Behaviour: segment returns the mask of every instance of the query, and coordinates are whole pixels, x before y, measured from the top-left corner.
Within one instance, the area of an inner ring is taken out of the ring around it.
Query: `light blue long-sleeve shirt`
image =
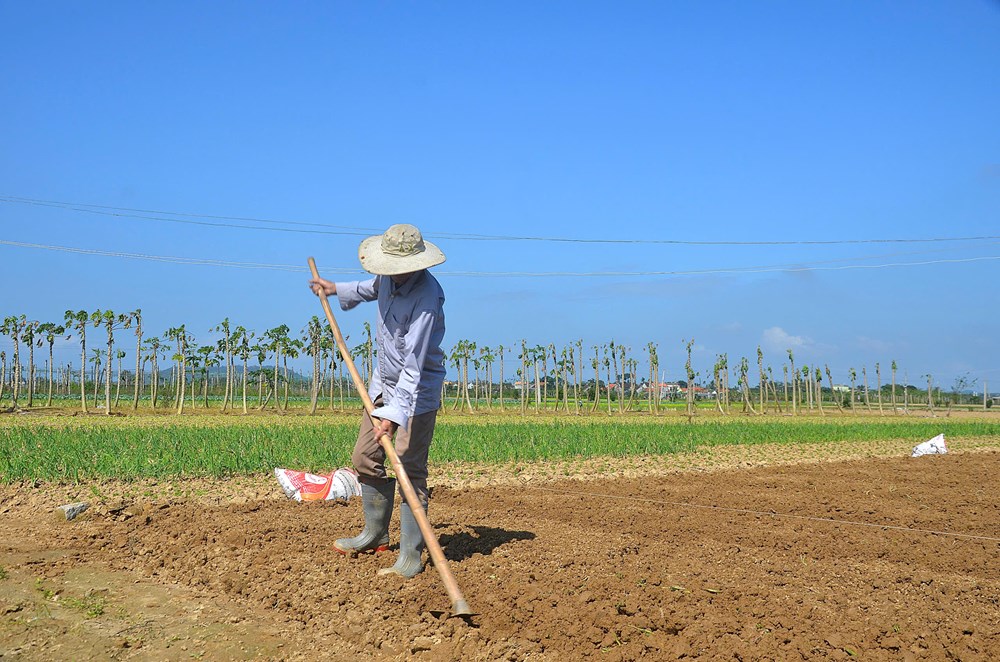
[[[435,410],[440,406],[440,394],[446,372],[441,346],[445,332],[444,293],[438,281],[425,269],[414,274],[402,286],[397,286],[389,276],[377,276],[370,280],[335,283],[341,309],[349,310],[364,301],[378,301],[378,317],[376,329],[377,365],[370,380],[368,391],[373,401],[381,394],[383,402],[372,414],[376,417],[390,420],[407,430],[412,416]]]

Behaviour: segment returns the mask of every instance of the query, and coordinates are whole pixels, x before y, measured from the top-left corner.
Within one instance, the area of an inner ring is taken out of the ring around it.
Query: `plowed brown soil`
[[[269,476],[245,480],[222,495],[206,481],[148,485],[122,502],[108,495],[121,487],[87,486],[95,506],[75,522],[57,522],[50,509],[78,494],[81,487],[9,486],[0,490],[0,659],[553,659],[859,659],[1000,660],[1000,452],[989,450],[924,457],[869,458],[635,477],[532,481],[481,487],[435,487],[429,513],[464,595],[479,615],[468,621],[449,617],[449,601],[432,566],[412,581],[376,577],[376,570],[392,563],[395,552],[349,560],[331,552],[331,540],[362,526],[359,503],[298,504],[284,499]]]

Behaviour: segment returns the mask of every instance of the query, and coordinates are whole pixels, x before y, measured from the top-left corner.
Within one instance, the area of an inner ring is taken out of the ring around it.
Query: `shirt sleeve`
[[[379,283],[379,276],[368,280],[347,282],[339,282],[335,283],[339,302],[342,310],[350,310],[362,302],[369,302],[378,299]]]
[[[430,310],[423,310],[411,322],[405,337],[403,350],[401,351],[402,369],[390,401],[372,412],[372,416],[390,420],[404,429],[409,430],[409,419],[414,415],[417,399],[417,392],[422,376],[422,370],[429,352],[432,334],[438,316]]]

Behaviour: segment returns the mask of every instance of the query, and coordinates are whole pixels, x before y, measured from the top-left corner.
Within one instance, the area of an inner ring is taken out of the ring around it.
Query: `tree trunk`
[[[535,408],[536,414],[539,410],[542,396],[540,379],[539,374],[538,360],[537,356],[533,356],[534,381],[535,387]]]
[[[276,408],[280,409],[280,405],[277,392],[279,381],[279,374],[281,350],[277,343],[275,345],[275,361],[273,373],[273,382],[271,388],[274,393]]]
[[[102,381],[100,374],[101,374],[100,367],[100,360],[95,361],[94,368],[93,383],[94,381],[93,400],[93,405],[96,410],[97,407],[99,388]]]
[[[119,406],[122,377],[121,356],[118,356],[118,372],[116,384],[114,404],[115,408]]]
[[[547,355],[543,350],[542,357],[542,370],[543,386],[541,404],[543,410],[547,410],[548,396],[547,398],[548,388]]]
[[[313,374],[310,413],[312,415],[316,414],[320,388],[320,349],[318,343],[318,336],[314,336],[312,344]]]
[[[34,342],[33,336],[30,336],[28,344],[29,348],[28,391],[28,398],[27,407],[32,407],[33,405],[34,385],[35,377],[35,367],[33,358]]]
[[[343,411],[345,410],[344,390],[344,381],[343,372],[344,368],[342,363],[338,362],[337,368],[338,372],[338,389],[340,404],[340,410]]]
[[[150,395],[151,397],[151,408],[155,411],[157,405],[158,387],[158,371],[156,351],[155,350],[151,356],[151,381],[150,385],[151,391]]]
[[[897,413],[896,388],[896,369],[895,361],[893,361],[891,372],[891,401],[892,411],[894,415]]]
[[[825,411],[823,407],[821,379],[821,374],[818,368],[816,368],[814,379],[816,395],[817,406],[820,412],[821,416],[825,416]]]
[[[49,349],[48,384],[47,407],[50,407],[52,403],[53,393],[53,345],[55,343],[49,342]]]
[[[144,381],[144,373],[141,361],[142,330],[141,319],[141,315],[135,314],[136,324],[136,333],[137,340],[136,359],[136,368],[133,401],[133,411],[137,410],[141,391]]]
[[[105,373],[105,402],[106,414],[110,415],[112,411],[111,395],[112,367],[113,347],[113,336],[109,326],[108,332],[107,363]]]
[[[579,364],[582,359],[582,341],[575,353],[571,348],[570,357],[573,365],[574,383],[574,412],[578,417],[581,413],[580,400],[580,391],[579,393],[581,373],[579,368]]]
[[[607,393],[607,412],[610,417],[612,414],[612,398],[611,398],[613,382],[612,383],[611,362],[606,359],[605,364],[607,375],[607,381],[606,383],[608,392]],[[614,356],[614,350],[610,353]]]
[[[867,376],[866,368],[863,367],[862,371],[863,377],[863,390],[864,402],[869,413],[872,411],[869,394],[869,390]]]
[[[248,414],[247,387],[248,377],[247,362],[247,358],[242,358],[243,365],[241,385],[243,413]]]
[[[287,411],[288,409],[289,389],[290,385],[289,381],[287,361],[287,353],[283,355],[283,373],[285,382],[284,384],[283,403],[282,407],[283,411]]]
[[[591,412],[595,413],[599,405],[600,399],[600,388],[599,381],[600,383],[599,366],[599,354],[595,345],[595,359],[592,366],[595,370],[595,397],[593,406]]]
[[[186,383],[186,341],[179,341],[180,347],[180,359],[178,367],[178,403],[177,414],[183,414]]]
[[[881,386],[880,364],[876,362],[877,386],[877,393],[878,405],[880,416],[884,415]]]
[[[714,367],[714,372],[713,376],[716,392],[716,396],[715,398],[718,412],[721,414],[726,414],[722,406],[722,394],[721,371],[721,367],[718,361]]]
[[[504,390],[505,382],[504,359],[504,350],[503,346],[499,346],[499,364],[500,368],[499,391],[499,409],[501,413],[504,411]]]
[[[470,413],[474,412],[470,397],[468,385],[468,356],[462,356],[462,370],[464,385],[464,400]]]
[[[776,390],[775,384],[773,379],[769,380],[769,385],[771,392],[775,405],[776,410],[779,415],[784,413],[779,399]]]
[[[19,331],[16,330],[12,335],[13,343],[13,350],[11,370],[11,376],[12,382],[11,386],[12,394],[12,405],[15,410],[18,409],[18,400],[20,393],[20,384],[21,374],[19,348],[20,339],[18,335]]]
[[[80,330],[81,354],[80,389],[81,399],[81,406],[84,413],[88,412],[85,387],[86,377],[86,356],[85,333],[85,327],[81,326]]]
[[[568,377],[567,372],[566,357],[564,352],[564,358],[561,366],[562,372],[563,394],[564,409],[567,414],[569,413],[568,400]]]
[[[832,374],[828,365],[829,364],[825,364],[825,370],[828,380],[830,386],[831,394],[833,398],[839,412],[843,414],[843,409],[842,405],[841,400],[833,390],[833,385]]]

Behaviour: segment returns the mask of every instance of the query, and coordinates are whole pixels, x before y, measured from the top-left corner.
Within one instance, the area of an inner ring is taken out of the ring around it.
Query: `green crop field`
[[[208,415],[187,417],[152,417],[103,418],[33,417],[29,420],[6,419],[0,425],[0,481],[8,483],[27,480],[72,481],[107,478],[128,479],[192,476],[217,477],[258,473],[279,466],[330,468],[348,464],[357,429],[356,417],[261,416],[246,418]],[[916,443],[942,432],[950,439],[1000,438],[1000,421],[985,418],[963,419],[854,418],[801,419],[706,417],[689,424],[682,419],[544,417],[532,420],[511,416],[444,416],[439,420],[431,453],[432,463],[467,462],[494,464],[587,458],[676,454],[724,445],[803,444],[912,440]]]

